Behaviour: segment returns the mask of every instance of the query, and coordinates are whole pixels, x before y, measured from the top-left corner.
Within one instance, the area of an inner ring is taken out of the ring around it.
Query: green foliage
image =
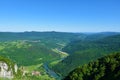
[[[28,66],[31,65],[40,64],[42,62],[49,62],[60,58],[59,55],[60,54],[57,54],[51,50],[47,48],[43,45],[40,44],[42,43],[34,43],[34,44],[29,42],[19,41],[14,41],[12,42],[1,42],[0,45],[1,50],[0,51],[0,55],[6,56],[7,57],[11,59],[16,62],[20,67],[20,65],[24,66]]]
[[[26,70],[30,71],[37,70],[41,72],[45,72],[44,67],[43,69],[43,65],[39,66],[37,66],[44,63],[48,63],[49,64],[58,61],[62,58],[66,56],[65,54],[61,54],[60,50],[68,43],[72,40],[76,38],[77,38],[78,34],[70,33],[53,32],[30,32],[18,33],[4,32],[0,32],[0,55],[4,56],[11,59],[12,61],[16,62],[19,67],[21,66],[25,66]],[[21,73],[20,70],[18,74],[16,74],[17,78],[15,77],[17,79],[21,78]],[[47,79],[47,75],[50,79],[48,79],[48,80],[52,79],[52,78],[45,73],[46,77],[44,79],[46,78]],[[27,78],[25,77],[25,80],[28,78],[28,80],[31,79],[27,77]],[[43,74],[40,78],[44,76]],[[58,51],[55,51],[56,50]],[[35,80],[35,77],[34,78]]]
[[[81,67],[76,68],[76,69],[71,72],[70,72],[68,76],[66,76],[64,80],[119,80],[120,78],[120,53],[115,53],[117,54],[111,54],[113,55],[106,56],[97,60],[94,62],[90,62],[89,64],[85,65],[84,65]]]
[[[104,56],[111,53],[116,52],[120,52],[120,35],[113,35],[115,36],[111,36],[95,40],[81,40],[73,41],[65,47],[63,48],[63,52],[64,51],[70,54],[68,57],[63,60],[53,67],[53,68],[55,71],[63,76],[65,76],[71,71],[75,68],[79,66],[80,65],[86,64],[87,63],[93,60],[97,60],[96,59]],[[109,59],[106,60],[109,61]],[[114,65],[113,68],[114,70]],[[68,67],[69,65],[69,69]]]
[[[59,73],[58,74],[62,72],[65,74],[72,70],[80,64],[82,65],[83,64],[90,61],[90,60],[95,59],[99,56],[100,57],[102,52],[109,52],[116,50],[116,52],[119,46],[116,46],[117,45],[119,41],[118,42],[114,42],[112,39],[111,41],[113,41],[112,43],[116,43],[115,44],[116,47],[111,47],[108,49],[107,50],[105,46],[114,46],[114,44],[110,45],[107,45],[102,42],[95,42],[95,40],[101,39],[106,37],[109,36],[119,34],[117,33],[113,33],[97,34],[93,35],[89,34],[73,33],[57,32],[52,31],[54,32],[28,32],[18,33],[4,32],[0,32],[0,55],[4,56],[10,59],[16,63],[19,65],[17,66],[23,66],[28,69],[25,70],[31,71],[36,70],[41,72],[45,72],[45,70],[42,64],[47,63],[48,63],[48,67],[49,65],[51,69],[54,65],[58,64],[58,66],[54,68],[55,72],[57,69]],[[55,79],[51,78],[46,72],[44,75],[37,77],[39,76],[29,76],[29,75],[22,77],[21,71],[18,71],[18,74],[16,74],[15,80],[50,80]],[[63,60],[67,55],[67,54],[62,52],[62,49],[67,52],[71,54],[71,55],[64,60]],[[113,65],[111,69],[112,70],[114,70],[116,65]],[[72,45],[70,42],[70,45],[66,46],[71,40],[72,41]],[[100,54],[99,54],[95,52],[99,52],[100,50],[101,52]],[[98,46],[98,43],[101,44],[99,48]],[[82,80],[82,78],[80,77],[77,79]],[[59,64],[59,63],[62,59],[62,63]],[[83,70],[84,74],[86,71],[87,70]],[[90,75],[90,71],[88,71],[89,76]],[[79,76],[76,74],[74,74],[74,76]],[[109,44],[110,44],[109,40],[105,42],[109,42]],[[101,47],[104,47],[104,49],[101,49]],[[97,79],[100,76],[96,76]],[[110,60],[108,59],[107,61],[109,62]],[[81,74],[80,74],[80,76],[84,76]],[[69,66],[69,68],[67,67],[64,66]],[[97,36],[95,35],[99,35],[99,37]],[[94,69],[95,71],[98,69]],[[101,68],[104,69],[104,68],[105,67]],[[102,71],[101,74],[103,74]],[[72,55],[75,54],[77,55]],[[80,63],[78,62],[81,61]],[[119,72],[118,74],[120,74]],[[73,79],[75,80],[75,78]],[[108,50],[110,51],[107,51]],[[93,54],[94,53],[96,54]],[[88,56],[89,55],[91,56]],[[79,57],[81,58],[78,58]],[[64,63],[66,64],[63,64]]]
[[[10,41],[6,42],[0,42],[0,55],[4,56],[10,59],[16,63],[18,63],[16,64],[20,67],[21,66],[25,66],[26,69],[25,70],[30,72],[28,73],[30,73],[35,70],[40,71],[41,73],[43,72],[47,72],[44,69],[42,64],[47,62],[50,63],[57,60],[61,59],[61,58],[60,54],[56,53],[51,49],[47,47],[45,47],[47,46],[42,44],[45,44],[40,42],[24,41]],[[47,73],[46,73],[40,77],[27,76],[23,78],[22,77],[22,72],[20,71],[18,71],[18,74],[15,74],[15,79],[17,80],[19,79],[23,80],[21,79],[30,80],[28,79],[33,80],[38,80],[38,78],[41,79],[41,77],[45,79],[45,78],[47,79],[48,78],[48,80],[49,80],[53,79],[49,77]],[[8,63],[8,60],[6,59],[4,60],[4,59],[0,57],[0,60],[4,61],[6,60],[6,63],[11,66],[11,63]],[[43,77],[44,75],[48,76],[48,77]],[[12,68],[14,68],[13,66]]]
[[[25,76],[18,76],[12,79],[15,80],[54,80],[56,79],[49,77],[51,76],[46,75],[38,76],[27,75]]]

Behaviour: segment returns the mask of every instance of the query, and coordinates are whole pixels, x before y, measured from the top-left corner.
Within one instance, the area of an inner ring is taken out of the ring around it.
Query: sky
[[[35,31],[51,31],[70,32],[106,32],[104,31],[120,32],[120,0],[0,0],[0,32],[7,32],[5,31],[14,32]]]

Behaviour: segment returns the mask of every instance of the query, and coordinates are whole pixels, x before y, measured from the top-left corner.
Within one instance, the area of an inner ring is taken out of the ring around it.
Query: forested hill
[[[39,76],[39,79],[42,80],[46,80],[44,79],[50,80],[52,79],[53,80],[53,76],[51,79],[51,74],[48,75],[48,70],[45,69],[44,64],[47,64],[47,66],[54,70],[63,76],[67,75],[68,73],[79,65],[81,65],[90,61],[96,59],[102,55],[107,52],[111,52],[118,51],[119,43],[120,41],[118,33],[113,33],[109,32],[105,33],[75,33],[61,32],[57,32],[51,31],[53,32],[0,32],[0,55],[1,55],[10,59],[15,62],[16,62],[19,67],[22,67],[31,74],[32,71],[38,71],[44,74],[41,75],[43,76]],[[111,37],[116,35],[118,35],[118,37],[113,37],[115,38]],[[67,53],[71,54],[70,55],[69,57]],[[33,79],[31,80],[35,80],[37,79]],[[26,77],[29,78],[30,76]],[[62,63],[61,61],[62,59]],[[69,65],[69,69],[68,67]]]
[[[98,39],[99,39],[109,36],[120,34],[120,33],[114,32],[108,32],[94,33],[78,33],[64,32],[57,32],[53,31],[45,32],[37,32],[34,31],[30,32],[0,32],[0,41],[4,41],[19,40],[30,40],[45,39],[61,39],[63,41],[62,39],[67,40],[69,39],[70,41],[75,40],[80,40],[78,39],[85,40],[89,40],[93,39],[91,40]]]
[[[120,33],[116,32],[99,32],[101,33],[88,34],[88,36],[85,36],[87,37],[83,40],[97,40],[102,39],[109,36],[112,36],[120,34]]]
[[[17,66],[28,66],[35,65],[46,62],[50,62],[58,59],[61,57],[58,53],[56,53],[50,49],[48,47],[47,49],[45,45],[40,43],[40,42],[35,43],[37,42],[35,42],[31,43],[33,42],[18,41],[13,41],[11,42],[0,42],[0,55],[7,57],[14,61],[19,65]]]
[[[120,53],[114,53],[114,54],[107,56],[104,57],[97,60],[93,62],[91,62],[88,64],[86,64],[73,70],[72,73],[71,71],[67,77],[66,76],[64,80],[120,80]]]
[[[53,32],[55,31],[49,32],[36,32],[32,31],[34,32],[0,32],[0,41],[4,41],[19,40],[39,40],[39,39],[43,40],[44,38],[44,40],[51,39],[49,40],[53,39],[52,40],[56,39],[60,39],[61,41],[71,39],[71,40],[75,38],[77,38],[83,36],[85,36],[81,33],[74,33],[60,32]]]
[[[62,61],[58,63],[58,64],[53,67],[54,70],[63,76],[67,75],[67,74],[75,68],[80,65],[82,65],[96,59],[106,55],[110,53],[116,52],[120,52],[120,35],[116,35],[107,37],[97,40],[80,40],[74,41],[69,44],[64,48],[63,47],[63,51],[64,51],[70,54],[69,56]],[[69,65],[69,69],[68,67]]]
[[[63,48],[63,52],[64,51],[68,53],[71,54],[81,51],[79,52],[87,50],[91,48],[93,49],[94,46],[94,49],[98,48],[102,49],[105,48],[103,49],[107,48],[111,48],[111,50],[118,49],[120,41],[120,35],[118,34],[119,35],[108,36],[100,39],[94,40],[90,39],[92,40],[84,39],[86,40],[79,40],[73,41]],[[91,36],[92,37],[95,35]],[[89,35],[88,37],[90,37]]]

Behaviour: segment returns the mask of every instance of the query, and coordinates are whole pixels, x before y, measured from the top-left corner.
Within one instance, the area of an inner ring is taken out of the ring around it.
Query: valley
[[[0,80],[120,80],[120,0],[0,0]]]
[[[120,33],[109,32],[95,33],[90,34],[86,33],[76,33],[56,32],[26,32],[16,33],[4,32],[0,32],[0,55],[9,59],[18,65],[19,74],[14,77],[13,80],[19,80],[23,79],[28,80],[61,80],[65,78],[69,73],[79,66],[81,66],[90,62],[93,61],[97,60],[97,59],[116,52],[120,52]]]

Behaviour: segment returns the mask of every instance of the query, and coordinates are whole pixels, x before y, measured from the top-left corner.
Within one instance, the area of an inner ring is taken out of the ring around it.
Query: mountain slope
[[[57,67],[55,67],[60,69],[57,69],[63,72],[63,73],[67,75],[68,72],[72,70],[81,63],[81,65],[87,62],[93,58],[93,59],[96,58],[93,54],[93,57],[92,54],[93,52],[98,50],[100,47],[97,49],[94,47],[93,46],[87,51],[88,47],[85,45],[89,44],[89,46],[94,45],[94,46],[99,42],[93,43],[96,41],[94,40],[102,39],[106,37],[118,34],[119,33],[110,33],[112,34],[107,33],[93,34],[77,33],[56,32],[52,32],[15,32],[16,33],[8,32],[0,32],[0,55],[7,57],[11,59],[19,65],[17,66],[21,66],[26,68],[24,69],[30,72],[28,73],[30,73],[35,70],[40,72],[44,74],[39,78],[40,80],[43,76],[45,77],[41,79],[46,79],[45,75],[46,76],[50,79],[51,79],[49,75],[46,73],[45,68],[43,65],[47,63],[47,64],[50,69],[56,64],[62,60],[62,63]],[[79,60],[78,57],[79,56],[80,56],[83,55],[82,61],[82,63],[76,62]],[[85,43],[81,46],[84,47],[80,49],[84,51],[80,52],[79,43]],[[67,51],[67,45],[66,47],[67,43],[69,48],[69,43],[72,45],[71,49],[68,49]],[[65,59],[67,53],[64,53],[67,52],[71,55]],[[90,52],[89,54],[90,56],[88,59],[87,53]],[[64,66],[68,66],[66,65],[71,66],[68,68]],[[97,35],[101,35],[99,39]],[[87,49],[83,49],[85,46],[86,48]],[[86,52],[84,55],[82,53],[85,52]],[[78,55],[73,55],[73,54],[77,54]],[[96,54],[97,56],[98,58],[98,54]],[[91,38],[94,37],[95,39]],[[117,44],[116,42],[115,46]],[[95,48],[95,50],[92,49]],[[92,53],[91,51],[92,50],[93,50]],[[86,61],[84,59],[85,57]],[[117,47],[116,50],[118,49]],[[78,46],[78,50],[77,48]],[[72,53],[71,51],[72,49]],[[112,49],[111,51],[113,51]],[[63,52],[64,50],[65,52]],[[63,48],[63,51],[62,50]],[[76,64],[73,64],[74,63]]]
[[[35,42],[36,43],[21,41],[14,41],[10,42],[1,42],[0,45],[0,55],[2,55],[8,57],[16,62],[17,62],[18,65],[27,66],[31,65],[40,64],[42,62],[48,62],[59,59],[60,57],[60,55],[45,47],[45,46],[38,42],[37,43]]]
[[[66,76],[64,80],[120,80],[120,53],[115,53],[117,54],[111,54],[113,55],[106,56],[97,60],[93,62],[91,62],[88,64],[86,64],[73,70],[72,73],[71,71],[67,77]]]
[[[63,51],[64,51],[70,54],[68,57],[63,60],[53,67],[53,69],[61,75],[64,76],[74,69],[75,68],[80,65],[82,65],[96,59],[106,55],[110,53],[112,53],[118,51],[119,53],[120,49],[120,35],[113,35],[115,36],[106,37],[102,39],[90,41],[88,40],[79,40],[72,42],[69,44],[64,48],[63,47]],[[69,69],[68,67],[69,65]]]

